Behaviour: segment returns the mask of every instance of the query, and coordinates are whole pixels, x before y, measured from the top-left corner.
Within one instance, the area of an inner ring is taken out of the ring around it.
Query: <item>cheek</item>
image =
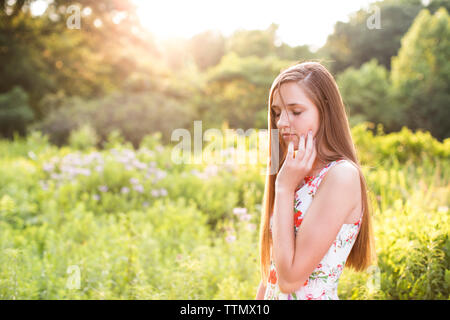
[[[306,132],[308,132],[308,130],[312,130],[314,135],[316,134],[319,128],[319,118],[314,115],[310,116],[304,121],[304,123],[306,128]]]
[[[296,127],[299,128],[302,133],[306,133],[310,130],[312,130],[314,134],[318,129],[318,125],[317,121],[314,117],[305,115],[305,116],[301,117],[303,116],[298,117],[297,121],[296,122]]]

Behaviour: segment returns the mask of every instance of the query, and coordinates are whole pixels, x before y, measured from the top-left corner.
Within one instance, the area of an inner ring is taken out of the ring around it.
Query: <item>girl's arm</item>
[[[278,276],[289,274],[292,264],[294,253],[295,244],[294,225],[293,216],[294,218],[294,210],[293,206],[294,200],[294,190],[278,188],[276,186],[275,191],[274,207],[272,232],[273,246],[272,253],[274,262]],[[282,288],[282,283],[283,279],[279,279],[280,290]]]
[[[356,206],[360,197],[360,182],[358,170],[351,165],[341,164],[330,169],[318,189],[315,196],[295,237],[294,233],[293,206],[294,193],[289,190],[287,191],[280,190],[276,192],[274,208],[274,217],[272,233],[273,237],[273,253],[274,261],[277,271],[279,287],[282,292],[289,293],[294,291],[301,287],[323,258],[335,239],[347,216]]]
[[[263,283],[263,281],[261,280],[259,285],[255,299],[256,300],[263,300],[264,298],[266,287]]]

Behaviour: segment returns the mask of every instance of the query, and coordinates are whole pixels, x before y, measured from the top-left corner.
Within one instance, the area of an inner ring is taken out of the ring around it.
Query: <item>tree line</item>
[[[306,45],[290,46],[280,41],[277,36],[278,24],[273,24],[264,30],[238,30],[227,38],[217,31],[207,30],[188,39],[168,39],[161,41],[140,25],[133,1],[82,0],[75,3],[80,9],[81,29],[67,28],[68,2],[60,0],[52,1],[42,15],[34,15],[30,8],[36,0],[0,1],[0,134],[11,138],[15,132],[25,135],[28,131],[38,129],[50,135],[52,142],[60,145],[66,143],[70,132],[88,123],[103,140],[114,130],[119,130],[126,139],[137,145],[145,134],[159,131],[167,143],[173,129],[181,127],[191,129],[193,120],[202,119],[204,127],[219,127],[225,122],[232,128],[267,128],[267,97],[273,78],[284,68],[297,62],[313,59],[324,63],[332,72],[338,83],[352,124],[365,121],[382,124],[386,132],[397,131],[403,126],[430,131],[438,140],[449,137],[450,30],[449,1],[435,0],[425,5],[419,0],[385,0],[372,3],[369,10],[362,9],[352,14],[347,22],[338,22],[323,47],[314,52]],[[366,22],[374,13],[376,8],[380,15],[381,29],[369,29]]]

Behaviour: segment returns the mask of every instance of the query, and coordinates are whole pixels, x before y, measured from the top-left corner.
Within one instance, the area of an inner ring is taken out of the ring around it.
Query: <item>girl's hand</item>
[[[285,190],[289,192],[294,192],[297,187],[310,171],[314,163],[316,155],[316,150],[315,143],[312,136],[312,132],[310,130],[307,136],[306,147],[305,144],[305,137],[302,135],[299,142],[298,151],[294,159],[294,148],[293,141],[289,142],[288,151],[286,158],[276,178],[275,187],[278,190]]]

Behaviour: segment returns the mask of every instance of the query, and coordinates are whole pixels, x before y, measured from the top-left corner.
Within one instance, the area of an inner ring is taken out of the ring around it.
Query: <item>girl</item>
[[[325,67],[317,62],[305,62],[290,67],[279,74],[274,81],[270,90],[268,106],[269,137],[277,137],[275,144],[269,139],[269,167],[276,167],[276,174],[267,174],[260,229],[260,248],[261,282],[257,291],[256,299],[338,299],[337,292],[338,281],[345,264],[357,271],[365,270],[375,259],[371,217],[366,185],[358,160],[344,106],[335,80]]]

